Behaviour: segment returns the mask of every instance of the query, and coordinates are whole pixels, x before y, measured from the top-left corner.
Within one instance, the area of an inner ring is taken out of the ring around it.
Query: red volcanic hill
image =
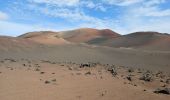
[[[91,41],[92,41],[96,42],[94,41],[97,40],[95,41],[100,40],[100,42],[104,42],[102,41],[118,37],[121,36],[117,33],[112,31],[113,30],[105,29],[101,30],[89,28],[83,28],[74,30],[68,31],[66,31],[60,32],[61,37],[65,39],[66,40],[73,42],[80,43],[87,43]]]
[[[23,38],[34,41],[35,42],[42,44],[47,44],[58,45],[69,44],[69,42],[60,37],[59,37],[57,32],[45,31],[41,31],[37,32],[31,32],[24,34],[18,37]]]
[[[87,43],[91,41],[96,42],[94,41],[99,42],[104,42],[106,40],[118,37],[120,36],[119,34],[108,29],[99,30],[97,29],[86,28],[83,28],[74,30],[58,32],[45,31],[35,32],[31,32],[24,34],[18,37],[23,38],[30,40],[32,40],[32,41],[44,44],[67,44],[71,42],[74,43]]]

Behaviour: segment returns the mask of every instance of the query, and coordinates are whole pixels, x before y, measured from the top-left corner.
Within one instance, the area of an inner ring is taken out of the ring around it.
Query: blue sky
[[[155,31],[167,33],[170,33],[170,0],[0,0],[0,35],[4,35],[15,36],[28,32],[33,31],[43,31],[47,30],[58,31],[67,30],[86,27],[93,28],[103,29],[108,28],[121,34],[125,34],[138,31]]]

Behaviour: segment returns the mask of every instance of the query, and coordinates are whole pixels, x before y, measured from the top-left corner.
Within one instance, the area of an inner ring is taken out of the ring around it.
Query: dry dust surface
[[[98,63],[78,64],[71,62],[61,62],[39,61],[35,61],[24,59],[19,60],[9,59],[5,59],[0,61],[0,100],[170,100],[170,95],[165,92],[155,93],[153,92],[158,88],[165,88],[170,89],[170,83],[169,85],[170,78],[169,73],[159,72],[153,72],[141,69],[128,68],[124,66],[120,66],[103,64]],[[147,73],[146,77],[143,76]]]

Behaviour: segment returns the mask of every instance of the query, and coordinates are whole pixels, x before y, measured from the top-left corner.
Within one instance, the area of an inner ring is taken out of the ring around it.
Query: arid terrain
[[[48,31],[32,32],[21,35],[17,37],[13,37],[1,36],[0,39],[0,100],[152,100],[170,100],[170,35],[165,33],[151,32],[139,32],[122,35],[106,28],[102,30],[86,28],[82,28],[80,29],[57,32]]]

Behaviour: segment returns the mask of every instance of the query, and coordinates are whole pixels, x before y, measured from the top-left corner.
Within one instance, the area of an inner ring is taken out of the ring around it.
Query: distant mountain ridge
[[[123,47],[126,48],[144,49],[149,50],[166,50],[164,51],[170,50],[170,35],[166,33],[152,32],[136,32],[125,35],[121,35],[109,29],[101,29],[103,30],[88,28],[82,28],[73,30],[57,32],[48,31],[30,32],[19,36],[15,38],[24,39],[26,39],[26,41],[32,41],[38,44],[52,45],[56,45],[75,44],[83,43],[85,44],[92,45],[105,46],[119,48]]]
[[[137,48],[148,49],[155,50],[153,49],[162,50],[170,50],[170,36],[169,34],[165,34],[156,32],[134,32],[136,33],[126,34],[128,35],[123,35],[117,38],[108,40],[100,44],[101,45],[115,47],[120,47]]]
[[[94,62],[98,62],[106,64],[112,64],[120,66],[132,66],[140,68],[147,68],[152,69],[163,70],[168,71],[170,63],[169,61],[170,55],[170,35],[156,32],[137,32],[125,35],[121,35],[108,29],[101,30],[95,29],[84,28],[80,29],[66,31],[56,32],[48,31],[30,32],[17,37],[0,36],[0,59],[12,58],[17,59],[23,59],[40,60],[60,62],[72,62],[79,63]]]

